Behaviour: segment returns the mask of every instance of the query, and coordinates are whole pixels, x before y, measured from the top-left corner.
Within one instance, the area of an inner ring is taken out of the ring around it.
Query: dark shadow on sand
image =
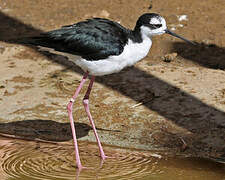
[[[13,137],[29,140],[40,140],[49,141],[60,142],[67,141],[72,139],[72,135],[70,125],[70,123],[61,123],[50,120],[45,120],[38,119],[34,120],[29,120],[19,121],[7,123],[0,123],[0,134],[5,135],[7,134],[12,136]],[[86,124],[82,123],[75,123],[76,132],[77,134],[77,138],[80,138],[88,135],[88,133],[92,128]]]
[[[26,120],[13,122],[5,123],[0,123],[0,135],[10,137],[18,138],[28,140],[39,140],[57,142],[61,142],[68,141],[72,139],[72,135],[71,130],[70,123],[60,123],[55,121],[49,120],[36,119],[32,120]],[[75,123],[76,134],[78,139],[87,136],[90,130],[92,130],[91,126],[88,125],[84,123],[77,123],[79,122]],[[114,131],[105,129],[97,128],[97,130],[102,131]]]
[[[184,58],[183,60],[185,61],[186,60],[191,61],[205,67],[213,69],[218,69],[225,70],[225,49],[224,47],[220,47],[214,44],[210,44],[200,43],[194,42],[197,44],[194,46],[190,46],[189,44],[181,42],[174,42],[173,45],[172,52],[177,52],[179,55],[180,56]]]

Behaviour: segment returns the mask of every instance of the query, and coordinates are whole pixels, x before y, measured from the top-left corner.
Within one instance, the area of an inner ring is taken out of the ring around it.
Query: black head
[[[181,39],[189,43],[193,43],[192,44],[194,43],[174,33],[167,29],[167,27],[166,22],[164,18],[158,14],[154,13],[146,13],[139,17],[139,18],[137,21],[134,32],[135,30],[137,33],[137,31],[141,32],[142,36],[146,36],[150,37],[156,35],[160,35],[166,33]]]
[[[159,15],[155,13],[146,13],[142,15],[142,17],[141,15],[137,21],[135,29],[136,28],[140,28],[142,26],[146,26],[152,29],[156,29],[161,27],[162,25],[161,21],[162,17]],[[155,22],[155,23],[153,22],[154,20]]]

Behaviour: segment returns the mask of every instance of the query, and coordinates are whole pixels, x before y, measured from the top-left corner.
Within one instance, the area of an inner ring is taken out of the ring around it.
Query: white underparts
[[[137,62],[144,58],[148,53],[152,44],[152,42],[150,38],[146,36],[143,37],[143,42],[139,43],[134,43],[132,40],[128,40],[128,42],[123,51],[120,55],[116,56],[110,56],[106,59],[99,60],[95,61],[88,61],[84,59],[81,58],[72,60],[73,62],[84,70],[89,72],[89,74],[96,76],[101,76],[118,72],[122,70],[123,68],[134,65]]]

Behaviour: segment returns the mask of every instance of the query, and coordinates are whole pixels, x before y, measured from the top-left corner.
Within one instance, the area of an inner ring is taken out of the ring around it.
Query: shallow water
[[[3,180],[54,180],[73,180],[77,179],[82,180],[105,179],[103,180],[132,179],[144,180],[155,179],[159,180],[164,179],[178,179],[186,180],[184,179],[201,180],[206,179],[221,180],[225,179],[225,165],[202,159],[194,158],[172,158],[164,157],[160,158],[150,152],[144,152],[125,149],[121,149],[113,147],[104,147],[106,154],[114,157],[102,162],[98,156],[98,150],[96,144],[85,142],[79,142],[80,153],[82,162],[86,167],[92,167],[92,169],[83,170],[79,174],[75,166],[75,159],[73,146],[69,144],[58,144],[44,143],[6,138],[0,138],[0,153],[1,159],[0,179]]]

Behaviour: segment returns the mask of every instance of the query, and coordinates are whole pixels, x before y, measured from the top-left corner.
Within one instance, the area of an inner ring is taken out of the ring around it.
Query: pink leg
[[[74,95],[73,96],[67,106],[68,113],[71,125],[72,132],[74,143],[76,158],[76,164],[78,169],[80,170],[84,167],[81,164],[79,153],[79,151],[77,141],[75,129],[73,117],[72,112],[72,110],[74,102],[78,95],[86,80],[88,75],[88,71],[83,77],[79,86],[76,90]]]
[[[88,117],[93,129],[94,133],[95,136],[97,141],[100,153],[101,158],[104,160],[105,160],[107,156],[106,157],[102,147],[101,143],[96,130],[95,125],[90,112],[89,105],[89,96],[95,79],[94,75],[93,77],[92,75],[90,83],[88,87],[88,89],[85,95],[83,100],[83,104],[85,108],[86,114],[87,112]]]

